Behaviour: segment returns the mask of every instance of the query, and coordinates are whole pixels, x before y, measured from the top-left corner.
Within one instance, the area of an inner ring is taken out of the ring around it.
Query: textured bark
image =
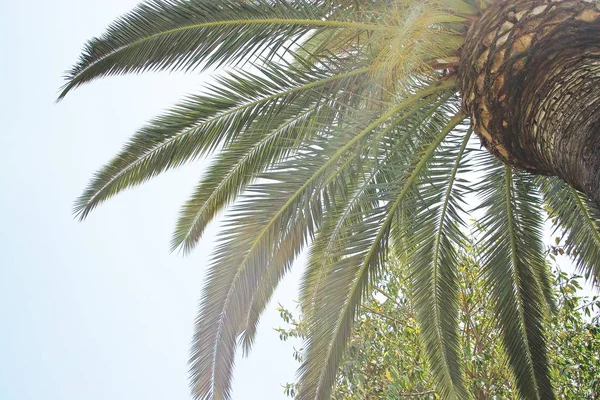
[[[471,117],[475,130],[479,135],[484,146],[507,164],[539,174],[556,175],[600,204],[600,11],[595,3],[584,1],[515,0],[499,2],[489,7],[471,27],[462,51],[459,75],[464,108]]]

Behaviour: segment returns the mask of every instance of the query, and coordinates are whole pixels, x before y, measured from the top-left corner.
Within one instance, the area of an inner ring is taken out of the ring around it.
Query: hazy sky
[[[203,169],[201,162],[172,172],[119,196],[99,208],[83,223],[73,220],[71,206],[95,170],[116,153],[135,130],[188,92],[196,92],[204,78],[194,75],[151,75],[108,78],[78,89],[59,104],[54,104],[64,71],[75,62],[85,41],[98,34],[116,17],[134,7],[136,0],[78,0],[18,1],[0,0],[0,110],[3,127],[0,133],[0,182],[2,186],[0,205],[0,399],[91,400],[188,399],[187,358],[199,296],[212,242],[205,240],[193,254],[185,258],[169,252],[169,242],[178,209],[191,192]],[[272,328],[281,324],[273,303],[263,318],[255,349],[250,358],[238,361],[234,382],[234,399],[284,399],[280,384],[293,379],[296,367],[290,344],[281,343]],[[292,307],[298,272],[281,286],[274,299]],[[214,236],[215,226],[206,236]]]

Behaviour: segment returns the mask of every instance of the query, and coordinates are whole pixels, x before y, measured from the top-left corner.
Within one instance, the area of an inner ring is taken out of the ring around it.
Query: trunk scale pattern
[[[475,130],[486,148],[507,164],[539,174],[556,175],[600,204],[600,11],[596,3],[580,0],[519,0],[499,2],[488,7],[470,29],[461,52],[459,76],[464,108],[471,118]]]

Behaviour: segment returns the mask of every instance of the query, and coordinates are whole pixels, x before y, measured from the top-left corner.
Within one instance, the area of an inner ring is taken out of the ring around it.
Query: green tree
[[[483,272],[519,393],[526,399],[553,399],[543,326],[543,310],[551,294],[541,241],[544,207],[565,234],[565,243],[582,273],[595,282],[600,276],[600,228],[598,102],[600,14],[596,3],[579,0],[424,0],[148,0],[109,26],[103,35],[88,42],[78,62],[68,73],[60,99],[76,87],[104,76],[151,71],[214,71],[217,80],[141,128],[118,155],[100,170],[75,204],[75,213],[82,219],[100,203],[167,170],[202,157],[213,156],[213,161],[182,210],[171,245],[188,253],[199,241],[206,227],[224,208],[228,211],[205,284],[191,352],[191,388],[197,399],[229,399],[231,375],[237,345],[248,353],[254,340],[258,320],[278,283],[301,250],[310,244],[311,256],[300,294],[304,313],[311,322],[307,355],[301,368],[301,399],[327,399],[358,309],[372,282],[382,275],[390,250],[408,258],[417,278],[414,287],[415,310],[438,391],[444,399],[468,397],[459,348],[459,291],[455,245],[463,242],[463,210],[476,207],[484,211]],[[487,152],[470,142],[470,124]],[[477,204],[464,204],[469,191],[477,194]]]
[[[348,349],[338,370],[331,398],[338,400],[436,399],[440,397],[436,390],[435,381],[423,351],[411,288],[409,269],[396,259],[389,263],[384,276],[376,283],[358,311],[354,330],[349,341]],[[553,290],[557,300],[555,313],[547,315],[545,330],[548,334],[550,372],[557,399],[599,399],[600,390],[600,297],[581,297],[581,276],[568,274],[556,268],[552,274]],[[460,251],[457,266],[460,288],[459,293],[460,305],[459,310],[461,355],[467,378],[467,389],[473,399],[517,399],[514,380],[508,367],[499,329],[493,310],[488,301],[489,294],[481,274],[480,251],[472,244]],[[305,339],[309,332],[308,321],[299,314],[280,307],[279,312],[287,327],[277,329],[282,340],[293,338]],[[285,394],[296,399],[300,385],[295,382],[285,385]],[[303,348],[294,351],[294,356],[300,363],[303,358]]]

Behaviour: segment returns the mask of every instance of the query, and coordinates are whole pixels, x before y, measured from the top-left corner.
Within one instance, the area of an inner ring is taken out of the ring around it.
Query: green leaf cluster
[[[443,398],[431,364],[424,352],[423,332],[417,318],[413,281],[404,263],[397,259],[391,261],[384,275],[374,286],[357,313],[355,329],[350,338],[348,348],[339,367],[332,394],[332,399],[341,400],[375,399],[386,400],[406,398],[428,400]],[[547,334],[549,371],[556,397],[562,399],[593,399],[600,391],[600,296],[587,297],[582,295],[582,276],[565,272],[555,267],[551,274],[551,290],[556,302],[555,313],[545,313],[542,328]],[[508,362],[508,355],[502,342],[502,334],[490,296],[482,266],[484,249],[471,243],[456,252],[458,257],[456,265],[459,299],[458,316],[460,327],[459,340],[459,356],[466,379],[467,396],[476,399],[519,399],[515,379]],[[277,329],[282,340],[307,337],[306,318],[280,306],[279,311],[285,326]],[[285,394],[292,398],[298,398],[299,383],[287,383],[284,388]],[[295,360],[301,362],[305,354],[304,348],[300,348],[294,351]]]

